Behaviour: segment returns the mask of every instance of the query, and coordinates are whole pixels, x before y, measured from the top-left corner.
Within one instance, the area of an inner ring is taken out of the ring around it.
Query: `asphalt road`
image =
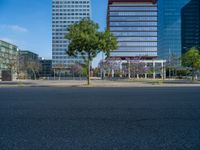
[[[200,150],[200,88],[109,88],[49,88],[41,87],[39,88],[34,87],[30,88],[0,88],[0,150]]]

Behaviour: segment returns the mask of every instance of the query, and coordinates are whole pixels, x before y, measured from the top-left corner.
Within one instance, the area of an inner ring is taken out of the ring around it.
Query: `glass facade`
[[[181,56],[181,9],[190,1],[188,0],[158,0],[158,21],[159,19],[158,26],[158,56],[163,59],[168,59],[169,57],[172,53],[179,57]]]
[[[146,47],[130,47],[132,46],[128,47],[128,46],[125,47],[122,46],[118,48],[119,52],[120,50],[129,51],[157,51],[157,48],[153,47],[148,47],[150,46]]]
[[[146,25],[151,26],[157,26],[157,22],[110,22],[110,25],[113,26],[138,26],[142,27],[143,26],[148,26]]]
[[[0,70],[5,69],[7,69],[10,61],[14,59],[16,59],[18,53],[17,48],[16,46],[6,42],[0,40]]]
[[[17,46],[14,45],[1,40],[0,41],[0,76],[1,78],[1,74],[2,70],[12,69],[16,70],[14,69],[17,69],[12,67],[17,67],[12,63],[16,63],[17,62],[17,58],[18,52]],[[11,67],[13,68],[10,68]]]
[[[110,7],[110,10],[117,10],[115,11],[123,10],[121,11],[128,10],[126,11],[131,10],[131,11],[134,10],[135,12],[135,10],[139,11],[143,10],[141,11],[145,10],[144,11],[148,10],[146,11],[153,10],[157,10],[157,8],[155,7],[141,7],[137,6],[139,7]]]
[[[157,27],[133,27],[135,28],[131,27],[110,27],[110,31],[121,31],[119,30],[124,31],[124,30],[127,31],[150,31],[154,30],[157,31]]]
[[[145,41],[139,42],[125,41],[126,42],[121,41],[117,43],[119,44],[117,45],[122,46],[140,46],[138,47],[145,46],[155,46],[156,47],[157,46],[157,42],[147,42]]]
[[[151,17],[156,16],[157,16],[157,12],[150,12],[146,10],[142,10],[145,12],[139,12],[141,11],[135,12],[110,12],[110,15],[123,16],[139,16],[143,15],[148,16],[146,15],[151,16],[153,16]]]
[[[38,68],[35,66],[39,66],[39,58],[38,54],[32,52],[27,50],[20,50],[19,53],[20,57],[19,62],[19,70],[21,75],[22,75],[21,77],[25,79],[27,78],[28,79],[34,79],[34,74],[31,68],[33,67],[34,69],[35,67]],[[36,72],[37,75],[35,76],[38,76],[38,73]]]
[[[184,53],[189,49],[192,47],[196,47],[200,49],[200,1],[198,0],[191,0],[184,8],[183,6],[182,13],[182,33],[182,53]]]
[[[157,37],[157,32],[146,32],[142,31],[140,32],[111,32],[116,36],[131,36],[136,37],[134,36],[139,37],[144,37],[142,36],[147,37],[155,37],[153,38]]]
[[[123,0],[121,1],[109,0],[108,17],[107,24],[109,29],[117,38],[118,43],[118,47],[115,51],[111,52],[111,57],[136,57],[153,58],[157,57],[157,43],[158,39],[157,36],[158,16],[157,5],[155,0],[149,0],[149,2],[143,2],[139,0],[138,1],[132,0]]]
[[[118,37],[118,41],[157,41],[157,38],[155,37]]]
[[[141,21],[145,21],[144,22],[148,20],[149,21],[157,21],[157,17],[141,17],[137,16],[139,17],[132,16],[134,17],[129,17],[129,16],[125,18],[126,17],[118,16],[116,17],[110,17],[110,21],[120,21],[118,22],[123,21],[131,21],[129,22],[134,21],[139,21],[137,22]]]
[[[40,76],[43,77],[51,77],[53,75],[52,66],[52,60],[40,60],[40,65],[41,67],[40,72]]]
[[[52,3],[52,66],[54,67],[57,65],[62,65],[67,67],[72,64],[76,62],[78,62],[82,63],[83,61],[81,55],[75,58],[73,57],[69,57],[66,53],[68,46],[69,42],[65,39],[65,35],[67,34],[67,28],[72,24],[79,22],[81,19],[86,18],[90,18],[91,12],[90,0],[53,0]]]
[[[134,57],[138,56],[136,57],[140,56],[144,56],[155,57],[156,54],[157,56],[157,52],[143,52],[139,51],[139,52],[126,51],[122,52],[124,51],[115,51],[117,52],[113,52],[113,55],[116,57],[133,57],[134,55]]]

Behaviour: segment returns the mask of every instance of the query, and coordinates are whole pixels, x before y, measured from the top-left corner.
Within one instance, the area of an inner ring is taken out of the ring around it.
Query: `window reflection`
[[[157,46],[157,42],[118,42],[118,46]]]
[[[157,32],[111,32],[116,36],[157,36]]]
[[[131,31],[146,31],[157,30],[157,27],[112,27],[111,26],[110,31],[118,31],[122,30]]]
[[[145,15],[151,16],[152,14],[153,16],[157,15],[157,12],[110,12],[111,17],[112,15],[117,16],[132,16]]]
[[[157,26],[157,22],[110,22],[110,26]]]
[[[110,10],[127,10],[125,11],[130,10],[157,10],[157,7],[110,7]]]

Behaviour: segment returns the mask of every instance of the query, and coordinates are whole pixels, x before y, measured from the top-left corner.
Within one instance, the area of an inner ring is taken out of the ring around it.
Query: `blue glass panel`
[[[157,10],[157,7],[137,7],[133,6],[135,7],[110,7],[110,10],[127,10],[125,11],[132,10],[130,11],[135,10]]]

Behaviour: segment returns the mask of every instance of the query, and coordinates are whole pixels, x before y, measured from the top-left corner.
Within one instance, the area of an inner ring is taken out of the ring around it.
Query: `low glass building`
[[[17,59],[18,54],[18,50],[17,46],[14,45],[10,43],[0,40],[0,79],[1,77],[2,71],[4,70],[8,70],[12,72],[13,78],[16,73],[17,71],[18,59]]]
[[[41,59],[40,62],[40,67],[41,67],[40,71],[39,75],[40,73],[40,77],[52,77],[53,75],[52,64],[52,60]]]
[[[19,60],[20,64],[19,62],[20,78],[23,79],[34,79],[36,74],[36,77],[39,77],[39,68],[40,70],[39,62],[39,58],[38,54],[32,52],[27,50],[20,50],[19,53]]]

